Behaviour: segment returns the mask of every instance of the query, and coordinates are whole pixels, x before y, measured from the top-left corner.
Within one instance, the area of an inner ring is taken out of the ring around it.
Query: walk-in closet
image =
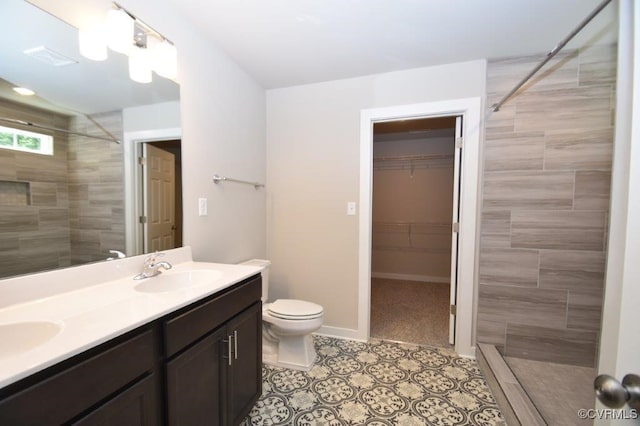
[[[454,200],[455,117],[443,117],[383,122],[374,124],[373,163],[372,268],[371,291],[371,337],[441,347],[449,346],[450,282],[452,242],[452,223]]]

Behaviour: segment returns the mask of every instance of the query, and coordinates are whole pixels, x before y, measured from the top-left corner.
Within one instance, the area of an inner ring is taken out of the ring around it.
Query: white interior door
[[[175,158],[173,154],[158,148],[148,143],[143,144],[144,214],[146,218],[144,225],[144,249],[145,253],[165,250],[175,248]]]
[[[454,345],[455,341],[456,309],[457,303],[456,299],[458,278],[458,250],[460,207],[460,176],[462,152],[462,116],[456,116],[455,135],[454,165],[452,222],[451,261],[450,286],[450,303],[451,307],[450,311],[449,330],[449,344]]]

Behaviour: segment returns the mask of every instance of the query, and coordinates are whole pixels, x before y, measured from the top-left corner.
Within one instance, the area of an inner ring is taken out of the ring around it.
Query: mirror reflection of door
[[[143,200],[144,218],[143,222],[144,252],[146,253],[171,249],[182,246],[181,182],[180,153],[180,141],[169,141],[165,142],[143,143]]]

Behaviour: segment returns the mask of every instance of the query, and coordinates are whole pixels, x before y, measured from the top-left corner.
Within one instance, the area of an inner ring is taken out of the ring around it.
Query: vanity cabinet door
[[[144,329],[122,337],[78,356],[26,380],[24,384],[19,382],[1,391],[9,393],[0,397],[0,425],[20,426],[25,425],[47,425],[66,424],[87,413],[94,407],[99,407],[107,401],[113,401],[118,395],[131,389],[131,385],[152,373],[155,368],[158,355],[159,343],[153,329]],[[154,400],[148,400],[150,410],[159,410]]]
[[[222,352],[226,344],[226,329],[222,327],[167,363],[166,368],[167,418],[169,425],[178,425],[182,426],[223,425],[222,395],[223,385],[226,372],[226,360],[222,360]]]
[[[227,332],[232,346],[231,350],[232,358],[228,364],[227,387],[228,400],[227,404],[228,414],[228,425],[238,425],[244,419],[260,396],[262,391],[262,303],[256,303],[227,323]]]
[[[156,374],[152,374],[137,383],[127,390],[121,393],[79,421],[74,423],[75,426],[109,426],[113,425],[128,426],[155,426],[159,424],[158,409],[158,394],[159,386],[157,382]]]

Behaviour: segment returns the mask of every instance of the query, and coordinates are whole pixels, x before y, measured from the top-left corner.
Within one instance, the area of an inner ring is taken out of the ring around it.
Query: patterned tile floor
[[[459,357],[447,350],[378,340],[367,343],[316,336],[315,343],[318,355],[315,366],[308,372],[304,372],[268,366],[263,366],[263,395],[242,425],[370,425],[374,426],[393,425],[505,425],[504,420],[474,360]]]

